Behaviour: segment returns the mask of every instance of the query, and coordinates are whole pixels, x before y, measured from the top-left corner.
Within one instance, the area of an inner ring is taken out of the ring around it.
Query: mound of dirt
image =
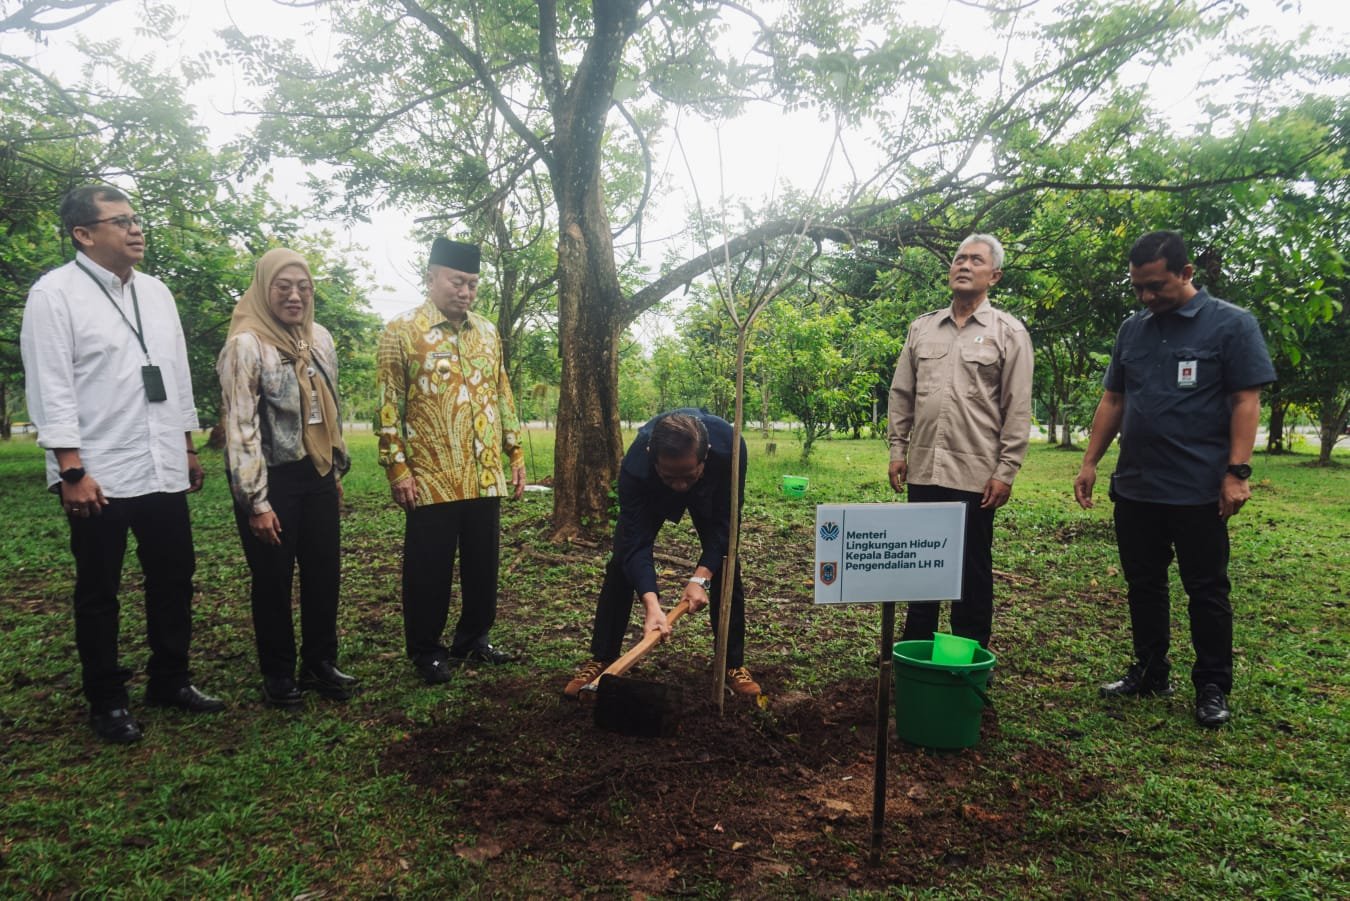
[[[982,749],[935,753],[891,739],[882,858],[876,867],[867,863],[872,833],[875,681],[860,679],[830,686],[818,693],[769,697],[763,706],[730,699],[721,718],[712,702],[686,696],[675,737],[639,738],[598,731],[588,705],[559,700],[528,679],[499,682],[452,721],[416,731],[387,749],[383,766],[405,773],[410,784],[447,812],[447,829],[472,831],[478,838],[458,853],[490,869],[528,858],[535,872],[553,873],[552,893],[565,896],[607,891],[639,895],[680,893],[716,879],[734,897],[781,897],[785,894],[832,895],[851,890],[939,884],[953,869],[1040,854],[1025,830],[1029,810],[1080,803],[1101,793],[1099,781],[1074,774],[1066,757],[1045,748],[998,746],[1015,759],[987,768]],[[986,710],[981,748],[1000,736],[997,717]],[[773,685],[776,674],[768,668],[761,674]]]

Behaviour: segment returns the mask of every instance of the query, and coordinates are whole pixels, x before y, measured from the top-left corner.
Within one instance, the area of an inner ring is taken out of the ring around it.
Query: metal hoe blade
[[[627,735],[651,737],[674,735],[683,701],[682,687],[632,679],[606,674],[601,677],[597,688],[594,721],[596,728]]]

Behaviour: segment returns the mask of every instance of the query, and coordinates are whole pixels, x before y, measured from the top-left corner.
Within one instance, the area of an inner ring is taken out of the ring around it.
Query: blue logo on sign
[[[821,539],[825,541],[833,541],[838,539],[840,534],[840,528],[838,524],[834,522],[828,522],[821,525],[819,532]]]

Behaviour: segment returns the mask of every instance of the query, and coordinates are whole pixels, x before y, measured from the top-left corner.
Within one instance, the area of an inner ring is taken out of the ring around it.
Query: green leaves
[[[802,464],[808,463],[814,441],[830,432],[837,424],[851,421],[853,411],[868,404],[875,379],[869,368],[868,339],[872,337],[860,328],[847,308],[831,308],[800,293],[773,303],[765,314],[756,361],[766,374],[765,381],[783,409],[803,425]]]

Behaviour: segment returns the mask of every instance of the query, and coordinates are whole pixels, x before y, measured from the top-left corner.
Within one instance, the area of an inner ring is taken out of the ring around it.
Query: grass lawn
[[[29,438],[0,443],[0,585],[0,897],[604,897],[689,896],[1350,898],[1350,456],[1318,469],[1311,452],[1255,460],[1254,499],[1232,523],[1236,664],[1232,725],[1210,733],[1192,722],[1186,607],[1174,575],[1173,663],[1179,690],[1173,699],[1123,703],[1098,700],[1096,685],[1119,675],[1130,660],[1128,619],[1103,482],[1115,459],[1103,461],[1097,509],[1080,512],[1070,494],[1080,454],[1035,445],[996,529],[995,704],[977,748],[939,754],[892,743],[884,862],[869,868],[871,703],[880,615],[876,607],[815,608],[811,604],[814,502],[888,502],[885,447],[878,441],[821,441],[809,468],[797,464],[797,443],[780,434],[772,457],[753,434],[743,543],[748,593],[748,663],[768,693],[762,708],[728,702],[725,719],[695,700],[677,739],[641,739],[604,735],[556,695],[585,650],[608,539],[557,547],[547,542],[548,493],[504,505],[501,605],[493,642],[523,654],[517,665],[463,671],[446,687],[419,682],[403,656],[398,570],[403,518],[392,506],[370,435],[353,436],[354,470],[346,483],[340,665],[363,679],[362,693],[345,705],[313,698],[295,715],[260,706],[247,580],[218,453],[203,451],[208,487],[190,500],[198,556],[193,665],[196,683],[231,704],[221,716],[192,718],[143,707],[144,627],[139,569],[129,552],[124,582],[121,648],[146,740],[133,747],[102,746],[87,729],[69,607],[73,572],[60,508],[42,488],[42,455]],[[642,668],[702,698],[712,646],[704,622],[685,627]],[[662,533],[672,578],[697,545],[687,522]],[[531,478],[551,472],[552,433],[532,432],[526,453]],[[784,473],[810,477],[805,500],[786,498],[776,489]]]

